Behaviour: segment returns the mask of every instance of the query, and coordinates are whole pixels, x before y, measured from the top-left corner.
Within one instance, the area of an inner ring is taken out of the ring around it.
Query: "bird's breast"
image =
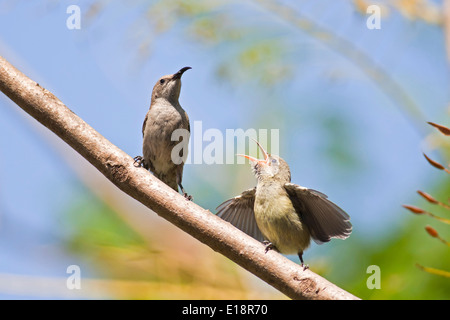
[[[188,129],[188,124],[183,116],[184,110],[165,103],[154,103],[148,112],[147,129],[152,129],[150,130],[155,131],[155,129],[159,129],[160,132],[168,135],[172,134],[173,130],[178,129]]]
[[[153,104],[148,112],[146,124],[144,129],[143,146],[143,152],[144,158],[151,162],[157,171],[165,172],[173,169],[175,165],[172,157],[179,154],[173,155],[172,151],[179,143],[181,147],[177,148],[184,151],[183,159],[187,157],[187,147],[189,140],[189,122],[183,117],[184,111],[181,107],[178,108],[164,102]],[[178,132],[173,132],[178,129],[185,130]]]
[[[289,254],[297,253],[307,248],[310,242],[310,236],[308,228],[302,223],[299,216],[286,192],[282,186],[272,186],[262,187],[258,186],[255,197],[255,205],[254,209],[256,222],[263,235],[282,253]]]

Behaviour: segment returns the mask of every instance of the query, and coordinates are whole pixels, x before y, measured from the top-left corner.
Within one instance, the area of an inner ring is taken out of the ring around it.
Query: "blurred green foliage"
[[[77,200],[66,214],[65,230],[73,230],[66,235],[66,248],[94,267],[94,278],[106,281],[106,295],[112,298],[127,299],[265,299],[269,298],[284,299],[283,295],[267,288],[261,292],[259,288],[248,282],[248,274],[243,273],[234,263],[202,246],[194,239],[179,238],[183,231],[163,228],[157,233],[150,227],[146,232],[145,237],[130,226],[123,218],[126,213],[119,213],[108,204],[86,192],[86,194]],[[154,214],[150,211],[144,214]]]
[[[268,298],[283,299],[282,294],[278,295],[266,287],[259,288],[245,279],[249,274],[237,272],[236,266],[225,258],[215,257],[211,258],[212,250],[193,254],[195,259],[187,259],[180,251],[184,250],[184,246],[167,245],[165,239],[157,236],[151,241],[146,241],[123,221],[110,207],[90,195],[88,195],[70,209],[67,222],[74,231],[68,238],[67,247],[96,266],[94,272],[106,279],[144,281],[148,286],[131,287],[126,290],[120,287],[109,293],[114,297],[129,299],[227,299]],[[400,207],[394,214],[410,216],[402,226],[374,241],[369,240],[358,232],[354,233],[348,241],[341,242],[323,258],[314,258],[309,260],[312,270],[344,289],[363,299],[448,299],[450,290],[450,280],[423,271],[416,267],[417,263],[449,271],[448,247],[430,237],[423,228],[427,224],[435,225],[434,219],[424,216],[415,216]],[[381,271],[381,289],[368,289],[366,282],[369,276],[366,268],[371,265],[378,265]],[[443,183],[438,188],[438,197],[450,193],[450,183]],[[436,226],[443,237],[448,239],[450,235],[449,229]]]

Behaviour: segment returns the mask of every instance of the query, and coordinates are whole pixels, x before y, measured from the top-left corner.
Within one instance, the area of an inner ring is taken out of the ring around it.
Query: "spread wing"
[[[254,212],[254,207],[256,187],[245,191],[240,195],[226,201],[217,207],[217,215],[224,220],[229,222],[242,231],[259,241],[263,241],[264,237],[258,227],[256,223]]]
[[[317,191],[299,186],[287,182],[284,186],[295,208],[301,219],[308,227],[314,241],[319,244],[330,241],[333,238],[346,239],[352,231],[352,225],[348,214],[334,203],[328,200],[326,195]]]

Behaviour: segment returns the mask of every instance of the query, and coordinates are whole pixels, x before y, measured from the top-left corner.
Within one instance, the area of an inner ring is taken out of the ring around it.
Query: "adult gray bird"
[[[150,107],[145,117],[142,129],[143,137],[143,157],[139,156],[134,158],[136,163],[149,170],[159,179],[178,192],[178,186],[187,199],[192,199],[185,193],[182,183],[183,168],[187,155],[187,148],[190,136],[190,125],[188,115],[179,103],[179,99],[181,88],[181,78],[184,72],[192,68],[190,67],[184,67],[174,74],[161,77],[156,83],[153,89],[152,94]]]
[[[259,147],[264,155],[264,161],[247,155],[241,155],[250,160],[253,171],[257,179],[257,186],[244,192],[240,195],[226,201],[217,207],[219,217],[229,222],[247,234],[266,244],[266,252],[271,248],[285,254],[298,254],[303,267],[303,251],[309,247],[311,237],[318,245],[329,241],[333,238],[346,239],[350,235],[352,228],[349,215],[335,204],[327,199],[326,194],[291,183],[291,178],[289,166],[283,159],[278,156],[268,154],[257,141]]]

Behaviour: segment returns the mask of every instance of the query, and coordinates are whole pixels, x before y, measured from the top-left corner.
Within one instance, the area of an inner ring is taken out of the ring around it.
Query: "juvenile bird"
[[[332,202],[328,200],[326,194],[291,183],[291,177],[288,164],[279,156],[268,154],[257,141],[259,147],[264,155],[264,161],[247,155],[240,155],[250,160],[253,171],[257,179],[257,186],[244,192],[240,195],[226,201],[217,207],[219,217],[229,222],[242,231],[267,245],[265,251],[273,249],[285,254],[298,254],[303,267],[303,252],[310,246],[310,238],[319,244],[329,241],[333,238],[345,239],[350,235],[352,228],[349,215]]]
[[[143,137],[143,157],[139,156],[134,158],[138,165],[150,170],[156,177],[178,192],[178,185],[186,198],[190,199],[192,198],[186,194],[182,185],[182,179],[184,163],[187,157],[187,147],[190,135],[190,125],[188,115],[179,103],[179,99],[181,87],[181,78],[184,72],[192,68],[190,67],[184,67],[174,74],[161,77],[156,83],[153,89],[152,94],[150,107],[145,117],[142,129]],[[176,129],[181,129],[181,134],[172,135]]]

